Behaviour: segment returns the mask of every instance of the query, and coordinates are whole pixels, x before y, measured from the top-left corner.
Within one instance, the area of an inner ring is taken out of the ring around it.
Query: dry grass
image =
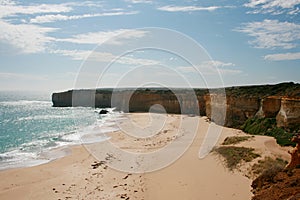
[[[234,136],[230,137],[226,137],[223,143],[221,144],[224,145],[232,145],[237,144],[244,141],[248,141],[250,139],[255,137],[253,136]]]
[[[258,163],[257,163],[252,166],[252,170],[255,175],[261,175],[267,177],[272,177],[280,171],[284,169],[288,162],[282,159],[278,158],[274,159],[269,157],[267,157],[263,160],[259,160]]]
[[[214,151],[223,156],[225,159],[226,166],[231,170],[235,169],[237,166],[241,161],[250,162],[254,159],[261,156],[253,152],[255,150],[252,148],[241,147],[229,146],[220,146],[222,147],[215,148]]]

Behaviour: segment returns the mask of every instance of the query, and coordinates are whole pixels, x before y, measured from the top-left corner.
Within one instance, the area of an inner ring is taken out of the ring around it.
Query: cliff
[[[276,117],[276,116],[280,109],[281,105],[281,97],[275,96],[269,96],[271,97],[267,97],[260,100],[260,105],[259,110],[256,114],[257,117],[266,118],[272,118]]]
[[[148,112],[149,110],[153,112],[164,112],[178,114],[190,114],[206,116],[216,123],[231,127],[236,127],[241,125],[248,119],[254,117],[259,117],[276,118],[278,126],[292,128],[299,127],[300,121],[300,84],[288,83],[280,83],[282,84],[235,87],[216,89],[175,89],[159,88],[121,89],[73,90],[60,93],[54,93],[52,96],[53,106],[59,107],[66,106],[80,106],[103,107],[114,107],[125,112]]]
[[[54,107],[68,107],[72,106],[72,97],[73,91],[66,91],[68,92],[54,93],[52,95],[52,102]]]
[[[206,115],[206,116],[219,124],[222,124],[218,122],[223,118],[224,120],[225,118],[224,125],[231,127],[236,127],[243,124],[248,118],[250,118],[254,117],[257,112],[259,108],[259,98],[257,97],[244,97],[230,96],[222,97],[221,95],[215,94],[205,95]],[[214,112],[216,116],[212,116],[211,108],[212,109],[213,107],[216,111]],[[226,109],[223,113],[222,109]],[[225,101],[225,104],[220,102]],[[212,100],[216,101],[215,102],[214,104]]]
[[[290,98],[282,98],[281,100],[281,104],[280,109],[276,117],[277,125],[280,127],[287,127],[291,129],[299,129],[300,125],[300,99]]]

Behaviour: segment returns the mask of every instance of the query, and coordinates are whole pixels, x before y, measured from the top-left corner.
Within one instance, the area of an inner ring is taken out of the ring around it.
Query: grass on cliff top
[[[222,146],[217,148],[216,148],[213,150],[225,158],[225,162],[227,167],[231,170],[235,169],[240,162],[241,164],[241,161],[250,162],[254,159],[258,157],[260,157],[261,156],[253,152],[255,150],[252,148],[241,147],[229,146]]]
[[[234,136],[230,137],[226,137],[222,144],[223,145],[232,145],[240,143],[244,141],[246,141],[254,137],[255,136]]]
[[[266,177],[273,177],[279,171],[283,170],[288,163],[288,162],[280,158],[272,159],[274,158],[266,157],[265,159],[257,161],[259,162],[257,163],[252,166],[252,170],[254,174]]]
[[[291,138],[295,135],[291,133],[289,133],[282,128],[277,127],[276,124],[276,119],[274,118],[249,118],[241,127],[241,128],[244,132],[255,135],[264,135],[274,137],[279,145],[284,146],[293,146],[297,145],[293,142],[291,142]]]
[[[279,179],[275,177],[279,174],[277,173],[283,172],[288,162],[283,160],[279,158],[274,159],[269,157],[267,157],[263,160],[259,160],[258,163],[253,165],[252,167],[252,171],[257,177],[252,183],[253,192],[256,193],[261,190],[268,185],[265,183],[272,183],[272,185],[276,183],[276,179],[280,181],[281,183],[284,179],[279,180]]]
[[[234,87],[226,88],[226,93],[227,95],[231,95],[239,97],[245,96],[250,97],[257,97],[274,96],[272,95],[278,96],[299,97],[300,97],[300,84],[295,83],[291,82],[287,82],[285,83],[281,83],[274,85],[264,85],[248,86]]]

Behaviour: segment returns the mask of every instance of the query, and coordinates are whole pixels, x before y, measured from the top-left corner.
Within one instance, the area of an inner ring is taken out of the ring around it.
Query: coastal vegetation
[[[245,132],[254,135],[262,135],[274,137],[279,145],[284,146],[295,146],[295,143],[291,141],[291,140],[294,135],[298,130],[288,130],[293,132],[292,133],[287,131],[283,128],[277,127],[276,120],[275,118],[258,118],[254,117],[256,118],[251,118],[247,120],[246,121],[240,128]]]
[[[278,158],[274,159],[270,157],[266,157],[265,159],[261,160],[260,160],[252,166],[252,172],[256,175],[266,178],[270,178],[274,177],[277,173],[283,170],[288,163],[288,162],[280,158]]]
[[[222,146],[214,149],[214,151],[224,157],[227,168],[231,169],[229,170],[234,170],[242,161],[246,162],[250,162],[254,159],[258,157],[260,157],[260,155],[256,153],[254,153],[254,148],[239,147],[233,146]]]
[[[230,145],[237,144],[244,141],[248,141],[250,139],[254,137],[255,136],[233,136],[229,137],[226,137],[223,143],[221,144],[224,145]]]
[[[282,83],[274,85],[261,85],[234,87],[230,87],[226,88],[226,95],[228,96],[249,97],[256,97],[263,98],[269,96],[282,96],[294,98],[299,98],[300,96],[300,84],[296,84],[292,82],[285,82],[287,83]]]

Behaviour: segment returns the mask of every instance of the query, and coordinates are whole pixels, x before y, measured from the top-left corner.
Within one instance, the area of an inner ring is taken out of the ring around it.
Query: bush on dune
[[[252,148],[241,147],[229,146],[220,146],[222,147],[215,148],[214,151],[218,153],[224,157],[225,158],[225,162],[228,168],[231,170],[235,169],[241,161],[250,162],[254,159],[260,156],[252,151],[254,151],[254,149]]]

